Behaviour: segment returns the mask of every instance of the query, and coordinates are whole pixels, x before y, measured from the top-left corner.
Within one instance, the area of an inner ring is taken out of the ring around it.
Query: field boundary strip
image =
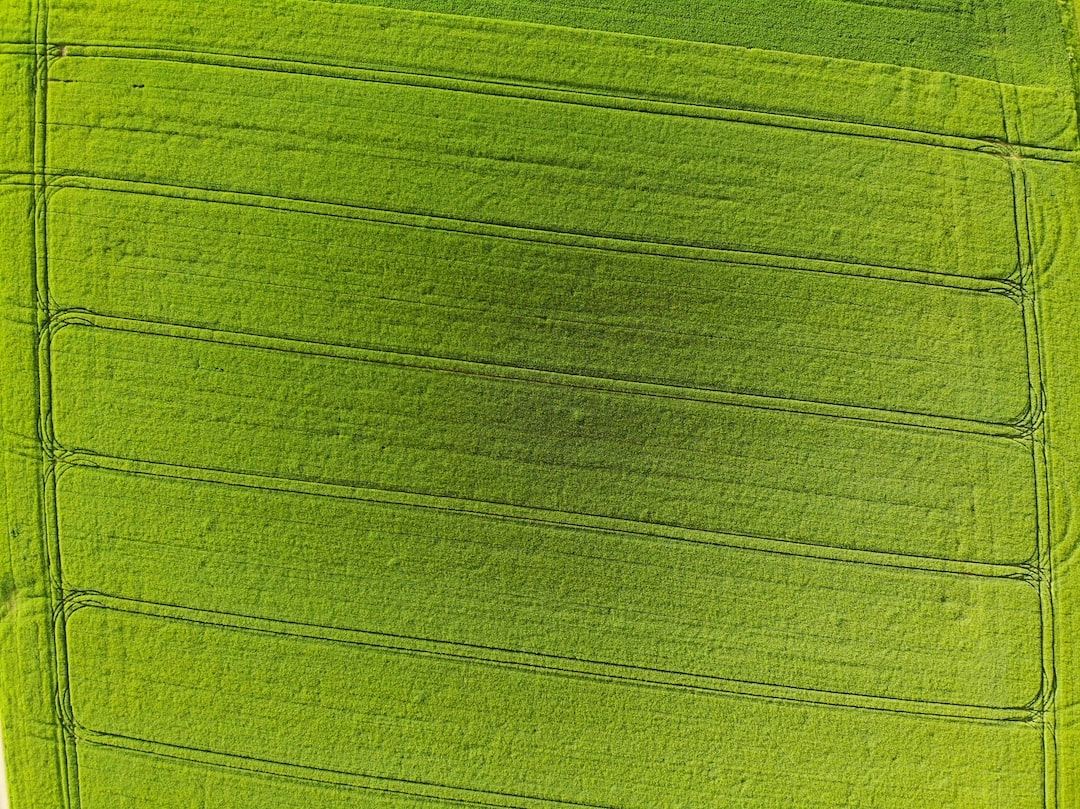
[[[49,34],[50,0],[34,0],[34,42],[36,53],[34,72],[33,153],[34,184],[33,189],[33,234],[32,271],[36,287],[35,316],[38,340],[46,330],[52,316],[48,294],[48,255],[46,234],[48,187],[48,76],[50,61]],[[50,606],[55,616],[60,616],[63,597],[59,538],[55,528],[55,502],[50,502],[57,469],[54,458],[41,443],[41,464],[39,529],[45,546],[46,586]],[[52,684],[56,708],[60,716],[71,709],[68,688],[68,651],[61,618],[46,635],[53,659]],[[57,728],[57,740],[61,753],[59,784],[68,809],[80,807],[77,743],[61,724]],[[40,396],[37,401],[39,442],[51,420],[51,400]],[[35,369],[40,383],[48,377],[48,367],[38,364]]]
[[[1055,601],[1053,583],[1053,527],[1050,510],[1051,488],[1048,469],[1046,412],[1047,407],[1046,362],[1039,324],[1039,282],[1038,275],[1040,248],[1032,228],[1033,210],[1026,169],[1018,160],[1013,167],[1019,247],[1022,257],[1022,290],[1026,300],[1024,322],[1027,345],[1029,384],[1034,418],[1031,447],[1034,477],[1034,497],[1036,508],[1035,539],[1042,638],[1041,661],[1046,709],[1042,714],[1044,757],[1043,773],[1045,800],[1053,809],[1057,807],[1058,761],[1056,715],[1058,686],[1056,664]]]
[[[1038,341],[1042,353],[1041,384],[1052,391],[1054,398],[1043,427],[1043,438],[1036,450],[1046,489],[1041,518],[1045,527],[1046,613],[1044,617],[1050,627],[1049,670],[1053,674],[1052,690],[1045,720],[1045,740],[1047,783],[1045,802],[1047,809],[1070,809],[1080,804],[1080,735],[1077,731],[1077,696],[1080,689],[1080,623],[1075,616],[1080,595],[1080,575],[1075,563],[1078,548],[1074,496],[1080,484],[1073,455],[1080,435],[1076,404],[1079,393],[1075,333],[1080,301],[1076,193],[1080,186],[1075,168],[1057,181],[1068,193],[1057,200],[1059,243],[1053,244],[1051,256],[1034,264],[1032,273],[1049,280],[1043,294],[1043,326],[1050,339]],[[1059,10],[1069,62],[1074,107],[1080,112],[1080,4],[1075,0],[1061,0]]]

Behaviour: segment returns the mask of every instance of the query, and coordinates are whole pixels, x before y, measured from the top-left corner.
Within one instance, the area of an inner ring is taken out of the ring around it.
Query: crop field
[[[0,0],[0,489],[6,553],[0,554],[0,719],[14,809],[1080,809],[1080,197],[1076,8],[1055,0],[130,0]]]

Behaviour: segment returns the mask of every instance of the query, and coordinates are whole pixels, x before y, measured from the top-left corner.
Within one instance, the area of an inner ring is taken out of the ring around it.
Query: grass
[[[13,809],[560,807],[1070,809],[1080,806],[1077,722],[1080,654],[1072,497],[1080,435],[1077,133],[1073,10],[1050,0],[810,0],[667,3],[398,0],[376,3],[240,0],[113,4],[87,0],[0,1],[0,268],[5,560],[0,567],[0,695]]]

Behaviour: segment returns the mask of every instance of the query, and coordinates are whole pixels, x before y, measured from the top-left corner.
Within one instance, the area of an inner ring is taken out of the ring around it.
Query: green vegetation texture
[[[1080,164],[1073,4],[1052,0],[385,0],[379,3],[309,0],[0,0],[0,500],[6,553],[0,554],[0,713],[13,809],[655,809],[1080,809],[1080,360]]]

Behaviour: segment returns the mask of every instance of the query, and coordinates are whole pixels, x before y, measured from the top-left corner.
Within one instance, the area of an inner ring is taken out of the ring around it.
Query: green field
[[[14,809],[1080,809],[1080,357],[1080,145],[1074,4],[1055,0],[236,0],[0,0],[0,390],[5,550],[0,557],[0,718]]]

